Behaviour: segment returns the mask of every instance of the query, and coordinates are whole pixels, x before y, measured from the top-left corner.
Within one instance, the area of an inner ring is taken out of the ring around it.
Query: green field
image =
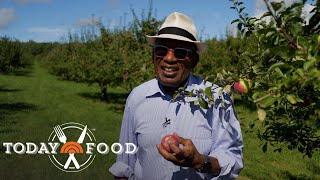
[[[99,101],[99,89],[96,85],[89,86],[85,84],[59,80],[57,77],[51,75],[43,68],[39,64],[35,63],[33,67],[25,70],[10,74],[0,75],[0,140],[1,144],[0,159],[0,179],[112,179],[112,176],[108,173],[108,169],[115,160],[115,155],[111,153],[104,155],[98,154],[92,164],[86,169],[77,173],[66,173],[56,168],[50,161],[47,155],[31,155],[5,154],[2,146],[2,142],[36,142],[34,143],[46,142],[54,126],[68,122],[76,122],[87,125],[93,132],[97,141],[111,144],[118,141],[119,134],[123,109],[127,92],[121,89],[111,89],[110,94],[111,102],[107,103]],[[241,100],[236,101],[236,109],[243,128],[244,146],[244,159],[245,167],[239,179],[320,179],[320,155],[316,154],[311,158],[303,158],[302,154],[284,149],[283,153],[274,153],[271,148],[265,153],[262,152],[261,143],[253,133],[244,133],[247,129],[249,123],[255,119],[255,113],[241,105]]]

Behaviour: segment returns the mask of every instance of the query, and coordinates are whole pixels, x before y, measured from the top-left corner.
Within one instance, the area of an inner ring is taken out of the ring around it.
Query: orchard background
[[[320,1],[313,1],[315,6],[308,22],[303,18],[302,9],[306,1],[300,0],[287,7],[283,2],[271,2],[264,0],[269,10],[261,18],[251,17],[245,12],[245,3],[235,0],[230,0],[231,9],[240,17],[229,23],[236,23],[239,30],[238,37],[228,35],[223,39],[206,39],[207,50],[200,58],[200,62],[192,72],[221,86],[232,96],[244,135],[245,151],[245,168],[240,177],[244,179],[320,179],[320,95],[320,51]],[[155,77],[152,61],[152,48],[146,42],[145,35],[155,34],[164,19],[156,19],[151,3],[147,13],[139,15],[132,9],[134,20],[129,27],[110,29],[99,22],[83,28],[79,33],[68,33],[66,41],[53,43],[22,42],[12,37],[0,37],[0,142],[12,140],[24,133],[28,134],[25,138],[41,140],[37,135],[30,135],[21,127],[26,122],[32,128],[37,127],[45,129],[39,133],[44,134],[57,123],[72,120],[90,124],[94,127],[104,127],[98,136],[116,142],[118,138],[125,99],[129,92],[138,85]],[[115,161],[115,155],[100,161],[102,167],[96,167],[96,171],[82,174],[79,178],[94,176],[102,179],[108,177],[107,168]],[[0,172],[6,177],[15,177],[7,173],[18,165],[13,164],[5,169],[3,163]],[[44,171],[37,172],[44,177],[55,174],[53,170],[48,173]],[[26,176],[23,170],[16,175],[17,178]],[[48,162],[43,162],[33,166],[48,166]],[[5,159],[4,163],[13,158],[1,154]],[[38,177],[29,172],[26,177]],[[28,165],[21,163],[20,168]],[[107,128],[105,124],[113,125]],[[60,174],[60,178],[66,177]],[[12,130],[17,128],[21,131]]]

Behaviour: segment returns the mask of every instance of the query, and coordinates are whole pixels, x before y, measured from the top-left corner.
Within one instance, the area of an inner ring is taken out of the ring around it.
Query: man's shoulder
[[[129,99],[134,100],[136,101],[141,99],[145,99],[145,98],[149,92],[155,89],[157,84],[157,80],[156,79],[152,79],[152,80],[147,81],[139,85],[132,90],[128,98]]]
[[[131,93],[136,94],[141,94],[139,93],[140,91],[142,95],[143,94],[147,93],[145,92],[151,89],[156,87],[153,87],[157,85],[157,81],[154,77],[154,79],[152,79],[141,84],[134,88]]]

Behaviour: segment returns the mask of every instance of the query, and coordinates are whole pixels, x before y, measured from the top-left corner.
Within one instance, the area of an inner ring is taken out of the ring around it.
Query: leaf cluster
[[[320,46],[319,25],[319,11],[319,2],[316,2],[309,24],[303,19],[302,9],[307,1],[298,1],[287,7],[284,2],[272,2],[264,0],[268,10],[261,18],[247,18],[243,13],[244,9],[239,7],[244,3],[237,1],[233,1],[234,5],[232,8],[238,12],[240,18],[232,22],[243,23],[238,27],[242,34],[242,38],[249,43],[246,50],[242,51],[239,60],[245,68],[241,71],[241,76],[245,76],[252,80],[253,86],[250,93],[246,95],[257,107],[258,111],[257,115],[261,117],[261,112],[266,112],[264,124],[265,130],[259,133],[259,137],[263,140],[267,142],[263,148],[266,149],[267,144],[276,145],[285,145],[290,149],[296,148],[302,153],[310,157],[315,150],[320,151],[320,125],[320,95],[320,72],[319,68],[320,62]]]

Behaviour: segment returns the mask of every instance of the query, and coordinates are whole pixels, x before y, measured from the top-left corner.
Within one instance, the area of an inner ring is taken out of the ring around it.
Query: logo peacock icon
[[[68,142],[66,142],[61,148],[60,153],[73,153],[71,154],[80,153],[84,153],[83,150],[82,146],[79,143],[72,141]]]

